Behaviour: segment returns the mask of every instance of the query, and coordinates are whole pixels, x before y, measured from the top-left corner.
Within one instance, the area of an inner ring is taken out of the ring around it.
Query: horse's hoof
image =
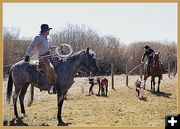
[[[58,126],[68,126],[68,123],[66,123],[62,121],[58,123]]]
[[[24,112],[23,114],[23,118],[27,117],[27,116]]]
[[[13,119],[15,120],[19,120],[20,118],[21,117],[17,116]]]
[[[32,104],[32,102],[28,102],[28,105],[27,105],[29,108]]]

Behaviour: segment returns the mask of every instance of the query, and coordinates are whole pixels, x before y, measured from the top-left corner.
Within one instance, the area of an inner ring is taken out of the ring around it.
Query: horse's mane
[[[69,58],[77,57],[79,55],[87,51],[85,50],[81,50],[71,55]],[[89,54],[95,56],[96,55],[95,52],[90,49]]]

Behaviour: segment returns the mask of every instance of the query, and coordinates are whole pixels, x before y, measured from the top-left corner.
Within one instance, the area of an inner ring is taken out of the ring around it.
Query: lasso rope
[[[130,70],[128,74],[125,75],[128,75],[134,71],[136,69],[142,65],[144,65],[142,64],[144,63],[140,64],[135,67],[131,70]]]
[[[66,58],[70,56],[73,52],[72,47],[68,44],[63,43],[63,44],[60,45],[63,46],[67,46],[69,48],[70,52],[66,55],[63,55],[59,53],[63,51],[62,48],[59,52],[59,46],[52,46],[57,48],[55,50],[56,54],[52,54],[38,57],[38,59],[42,59],[46,57],[53,56],[53,57]],[[15,64],[13,62],[12,64],[4,65],[3,68],[10,67]],[[24,59],[24,58],[24,57],[19,60],[20,61]],[[32,59],[33,59],[33,58],[32,57]],[[18,61],[17,60],[17,62],[18,62]]]

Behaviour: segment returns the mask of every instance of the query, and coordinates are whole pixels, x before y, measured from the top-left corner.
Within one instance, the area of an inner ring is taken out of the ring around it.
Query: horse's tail
[[[28,103],[28,107],[30,107],[32,105],[34,98],[34,85],[31,84],[30,91],[30,98]]]
[[[12,75],[12,70],[10,70],[10,72],[7,86],[7,102],[10,103],[10,100],[12,93],[13,82]]]

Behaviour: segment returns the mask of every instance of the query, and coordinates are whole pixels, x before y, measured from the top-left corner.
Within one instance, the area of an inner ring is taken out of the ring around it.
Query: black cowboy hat
[[[53,28],[49,28],[48,24],[43,24],[41,25],[41,29],[40,33],[43,33]]]
[[[151,48],[147,45],[146,44],[144,48],[146,49]]]

